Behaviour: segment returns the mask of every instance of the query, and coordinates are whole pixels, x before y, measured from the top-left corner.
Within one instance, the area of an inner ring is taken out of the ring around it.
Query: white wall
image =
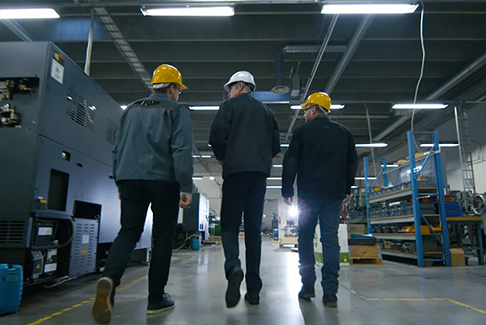
[[[193,181],[196,187],[198,188],[198,192],[204,194],[209,200],[209,213],[214,214],[218,217],[220,216],[222,192],[220,187],[217,183],[222,184],[222,177],[216,177],[212,181],[208,176],[204,176],[202,180],[195,180]]]
[[[479,105],[467,111],[468,118],[469,132],[473,162],[473,167],[475,179],[476,192],[481,193],[486,192],[486,131],[485,127],[486,123],[486,105]],[[463,190],[462,175],[462,171],[458,148],[443,149],[443,154],[446,160],[446,166],[448,183],[452,190]],[[451,120],[438,127],[436,130],[439,134],[440,141],[457,141],[457,135],[455,121]]]

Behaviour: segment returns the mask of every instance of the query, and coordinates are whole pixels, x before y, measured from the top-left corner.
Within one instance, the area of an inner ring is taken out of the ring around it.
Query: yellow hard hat
[[[323,92],[317,92],[308,96],[308,97],[305,103],[300,105],[302,109],[306,109],[308,105],[313,104],[319,105],[328,111],[330,111],[331,105],[331,100],[328,94]]]
[[[182,78],[181,74],[178,69],[172,66],[167,64],[163,64],[156,68],[153,73],[152,84],[172,83],[180,85],[182,91],[188,89],[182,82]]]

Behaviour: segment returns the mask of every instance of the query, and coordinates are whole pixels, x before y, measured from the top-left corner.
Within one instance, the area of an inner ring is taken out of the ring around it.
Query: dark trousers
[[[301,279],[304,286],[313,287],[316,280],[314,247],[313,242],[317,222],[319,219],[320,231],[320,240],[322,244],[323,264],[321,271],[322,278],[321,283],[325,295],[333,295],[337,293],[338,289],[338,274],[340,267],[340,250],[338,238],[338,233],[340,213],[342,205],[342,199],[305,198],[299,197],[298,202],[299,207],[298,246]]]
[[[241,266],[241,262],[239,258],[239,230],[243,213],[244,219],[245,240],[246,252],[246,262],[247,270],[246,274],[247,292],[257,294],[261,291],[262,284],[260,273],[261,247],[261,229],[266,188],[266,174],[257,172],[243,172],[230,175],[225,177],[223,185],[223,190],[221,214],[221,234],[225,257],[225,269],[226,275],[234,266]]]
[[[118,190],[121,195],[121,228],[110,250],[103,275],[112,279],[115,286],[118,286],[131,257],[133,251],[143,231],[148,207],[152,202],[153,222],[152,236],[153,244],[149,272],[149,303],[157,303],[162,301],[165,287],[168,280],[172,251],[172,243],[179,210],[178,203],[180,199],[180,189],[178,183],[162,181],[132,180],[117,181]]]

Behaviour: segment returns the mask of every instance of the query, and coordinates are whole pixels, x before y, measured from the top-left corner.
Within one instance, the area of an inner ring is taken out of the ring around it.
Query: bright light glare
[[[121,107],[124,111],[127,107],[127,105],[121,105]]]
[[[281,147],[289,147],[289,144],[288,143],[284,144],[286,143],[282,144],[281,143]]]
[[[282,177],[269,177],[266,179],[271,180],[282,180]]]
[[[457,143],[441,143],[440,142],[439,147],[456,147],[460,145]],[[431,143],[423,143],[425,144],[421,144],[420,147],[432,147],[435,145]]]
[[[142,8],[141,10],[144,16],[234,16],[234,7],[183,7],[181,8],[160,8],[146,9]]]
[[[193,158],[211,158],[211,155],[193,155]]]
[[[367,144],[356,144],[355,146],[358,148],[381,148],[386,147],[389,145],[386,143],[371,143]]]
[[[447,107],[449,105],[447,104],[396,104],[391,108],[396,109],[443,109]]]
[[[299,213],[298,208],[294,206],[290,206],[288,212],[289,212],[289,216],[292,217],[297,217]]]
[[[190,106],[189,108],[192,110],[218,110],[219,108],[219,106]]]
[[[266,186],[267,189],[280,189],[283,187],[281,186]]]
[[[4,9],[0,10],[0,19],[34,19],[55,18],[61,18],[54,9],[48,8],[40,8],[38,9]]]
[[[365,177],[355,177],[355,180],[365,180]],[[376,177],[368,177],[369,180],[376,180]]]
[[[324,14],[396,14],[413,13],[419,5],[417,4],[328,4],[323,6],[321,13]]]
[[[280,164],[276,164],[274,165],[273,166],[273,167],[277,168],[281,168],[284,166]]]

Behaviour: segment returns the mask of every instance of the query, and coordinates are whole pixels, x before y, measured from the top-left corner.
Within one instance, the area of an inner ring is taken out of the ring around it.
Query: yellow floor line
[[[66,308],[59,312],[56,312],[52,314],[51,315],[28,324],[29,325],[36,325],[41,323],[52,318],[53,317],[61,315],[63,313],[79,307],[91,302],[95,300],[95,296],[91,298],[78,304],[76,304],[68,308]],[[127,287],[147,278],[148,278],[148,276],[144,276],[129,283],[125,284],[122,286],[117,287],[116,290],[119,290]],[[192,256],[188,258],[171,265],[171,268],[181,264],[190,260],[194,258],[194,256]]]
[[[368,301],[445,301],[464,307],[475,311],[486,315],[486,311],[471,306],[448,298],[368,298],[364,296],[358,294],[356,291],[346,288],[347,289],[353,294],[358,296],[362,299]]]

